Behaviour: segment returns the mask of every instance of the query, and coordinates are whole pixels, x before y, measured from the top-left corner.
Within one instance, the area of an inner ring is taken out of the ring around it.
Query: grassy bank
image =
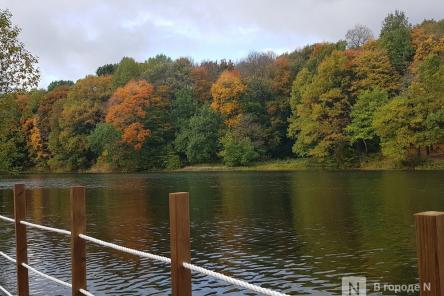
[[[323,163],[310,159],[295,159],[273,160],[259,162],[253,163],[247,166],[230,167],[220,163],[197,164],[176,169],[153,169],[145,172],[200,172],[223,171],[286,171],[309,170],[444,170],[444,158],[437,158],[417,161],[413,163],[402,163],[376,156],[361,159],[358,164],[339,167],[332,163]],[[78,171],[75,173],[129,173],[134,171],[119,171],[114,170],[109,166],[94,166],[90,169],[85,171]],[[25,173],[72,173],[65,171],[52,171],[35,169],[26,170]],[[12,174],[19,174],[24,172],[12,172]],[[3,172],[6,174],[11,174],[11,172]]]
[[[322,169],[333,170],[415,170],[444,170],[444,158],[418,161],[414,164],[408,163],[403,164],[379,157],[374,157],[370,158],[364,159],[357,165],[352,165],[340,168],[331,164],[320,163],[310,159],[299,159],[273,160],[254,163],[248,166],[236,167],[229,167],[222,164],[202,164],[184,167],[172,171],[281,171],[304,170]]]

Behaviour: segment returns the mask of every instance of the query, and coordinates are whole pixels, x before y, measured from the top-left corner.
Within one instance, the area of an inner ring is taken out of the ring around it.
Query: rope
[[[16,264],[16,260],[6,254],[2,252],[0,252],[0,256],[4,257],[4,258],[13,263]]]
[[[250,290],[264,295],[277,296],[288,296],[288,295],[268,289],[255,285],[251,284],[247,282],[230,277],[195,265],[189,263],[183,262],[183,266],[188,269],[194,271],[198,272],[205,275],[224,281],[237,286],[245,288]]]
[[[47,231],[52,232],[68,235],[70,236],[71,234],[71,232],[66,230],[49,227],[36,224],[35,224],[28,222],[24,221],[20,221],[21,224],[26,225],[30,227],[36,228],[38,229]]]
[[[7,296],[14,296],[10,293],[4,288],[0,285],[0,291],[4,292]]]
[[[95,296],[93,294],[83,289],[79,289],[79,292],[86,296]]]
[[[39,271],[24,263],[21,264],[21,265],[31,271],[47,279],[52,281],[69,288],[72,288],[72,285],[68,283],[62,281],[56,278],[45,274]]]
[[[100,240],[83,234],[79,234],[79,237],[87,241],[106,247],[123,252],[141,257],[155,260],[160,261],[167,264],[171,264],[171,259],[163,256],[156,255],[149,253],[136,250],[121,246],[111,243]]]
[[[14,223],[15,221],[15,220],[5,216],[0,215],[0,219],[5,221],[8,222]]]
[[[16,260],[2,252],[0,252],[0,256],[4,257],[4,258],[13,263],[16,264]],[[10,293],[4,288],[0,285],[0,291],[4,292],[7,296],[14,296]]]
[[[79,292],[83,294],[83,295],[90,296],[95,296],[93,294],[83,289],[79,289]]]

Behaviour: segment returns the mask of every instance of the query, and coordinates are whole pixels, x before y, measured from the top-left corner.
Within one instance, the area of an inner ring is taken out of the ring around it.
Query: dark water
[[[0,214],[11,216],[13,207],[12,190],[13,183],[24,182],[28,188],[28,221],[69,230],[69,186],[79,184],[87,186],[87,233],[92,236],[115,243],[169,257],[168,192],[190,191],[192,251],[192,263],[289,294],[331,295],[340,293],[341,276],[349,275],[366,276],[368,283],[413,284],[417,282],[414,227],[413,213],[426,210],[444,210],[444,172],[282,172],[258,173],[230,172],[223,173],[123,174],[101,175],[34,175],[18,177],[0,177]],[[88,289],[96,295],[168,295],[170,291],[169,269],[162,264],[88,244],[87,254]],[[30,266],[70,282],[70,266],[69,239],[61,235],[28,229]],[[255,295],[210,278],[193,274],[193,295]],[[31,295],[70,295],[70,291],[31,274]],[[0,221],[0,250],[14,256],[14,232],[10,224]],[[0,284],[11,291],[15,290],[14,267],[0,257]]]

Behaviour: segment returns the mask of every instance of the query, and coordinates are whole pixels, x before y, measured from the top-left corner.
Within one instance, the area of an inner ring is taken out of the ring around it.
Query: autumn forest
[[[11,23],[9,12],[0,10],[0,32],[2,40],[0,61],[3,69],[10,67],[0,80],[0,171],[140,171],[154,169],[173,169],[196,164],[223,164],[227,166],[246,166],[259,162],[280,159],[302,159],[328,167],[358,168],[368,159],[387,159],[401,166],[413,166],[430,158],[443,157],[444,151],[444,21],[426,20],[419,24],[410,24],[407,16],[399,11],[387,15],[377,35],[364,25],[357,25],[336,43],[316,43],[280,55],[270,52],[253,52],[240,61],[223,60],[195,62],[189,58],[173,58],[160,54],[141,62],[126,56],[119,63],[100,66],[96,72],[76,81],[60,80],[52,82],[47,89],[38,89],[38,60],[17,40],[20,30]],[[23,61],[19,66],[3,53],[15,54],[9,49],[18,47]]]

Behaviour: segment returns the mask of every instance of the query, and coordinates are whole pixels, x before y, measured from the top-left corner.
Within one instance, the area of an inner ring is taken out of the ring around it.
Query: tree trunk
[[[363,141],[365,148],[365,152],[366,156],[368,153],[368,149],[367,144],[364,138]]]

